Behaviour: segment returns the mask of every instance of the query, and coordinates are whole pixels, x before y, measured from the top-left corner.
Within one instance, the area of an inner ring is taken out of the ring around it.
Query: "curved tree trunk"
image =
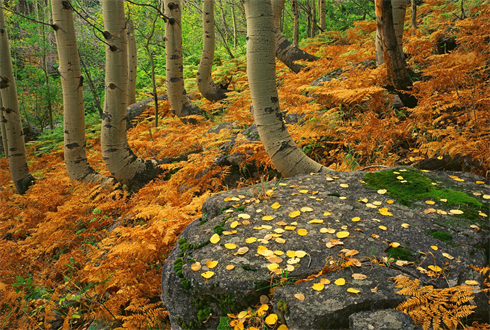
[[[272,0],[273,20],[273,25],[275,36],[275,56],[282,62],[290,68],[293,72],[298,73],[302,69],[302,65],[294,63],[294,62],[299,60],[314,61],[318,59],[316,57],[292,45],[290,41],[285,37],[280,29],[280,20],[282,11],[284,6],[285,0]]]
[[[326,0],[319,0],[319,21],[321,30],[324,31],[326,27]]]
[[[385,64],[386,64],[388,76],[392,82],[394,87],[397,91],[397,93],[405,106],[412,108],[417,105],[417,99],[409,94],[402,93],[412,87],[412,82],[410,77],[406,68],[406,63],[402,53],[401,47],[397,41],[397,38],[393,23],[392,8],[390,1],[380,1],[383,3],[380,6],[381,11],[379,16],[377,11],[377,28],[381,31],[383,44]],[[377,9],[379,0],[376,0]]]
[[[204,112],[187,97],[184,85],[183,70],[182,45],[181,12],[181,0],[164,0],[165,15],[168,17],[166,24],[165,31],[166,55],[166,80],[167,92],[172,112],[180,118],[191,115],[200,114]]]
[[[19,109],[16,87],[13,73],[10,50],[10,46],[6,29],[3,11],[3,0],[0,0],[0,86],[1,96],[3,104],[2,109],[6,131],[6,139],[8,143],[8,154],[9,166],[11,177],[16,188],[20,194],[24,194],[35,181],[34,177],[30,173],[27,164],[24,137]]]
[[[244,0],[247,23],[247,71],[253,107],[253,114],[260,138],[264,145],[266,151],[275,167],[283,176],[288,177],[300,174],[324,171],[328,169],[307,157],[298,147],[292,139],[285,126],[279,106],[279,102],[276,85],[274,50],[274,28],[271,2],[260,0]]]
[[[134,27],[134,23],[132,20],[128,20],[127,23],[128,45],[128,84],[127,101],[127,105],[130,105],[136,102],[136,92],[137,70],[137,50],[135,34]]]
[[[58,50],[59,64],[59,71],[61,79],[63,94],[64,124],[64,156],[67,172],[70,178],[74,180],[82,180],[90,182],[96,182],[103,178],[103,176],[95,172],[89,164],[86,155],[85,126],[85,119],[83,93],[83,79],[81,71],[73,18],[73,9],[70,0],[51,0],[53,22]]]
[[[375,0],[376,10],[376,14],[377,16],[381,14],[381,2],[392,2],[392,10],[393,24],[395,31],[396,38],[398,45],[401,50],[402,56],[404,59],[403,50],[403,39],[404,23],[406,11],[406,0],[399,0],[383,1]],[[385,62],[384,57],[384,51],[382,39],[382,34],[378,26],[376,33],[375,48],[376,56],[376,60],[377,66],[381,65]]]
[[[214,14],[214,0],[203,0],[202,21],[203,19],[203,51],[197,75],[197,82],[199,90],[205,98],[211,101],[217,101],[226,97],[226,90],[215,84],[211,76],[212,67],[214,56],[215,47]]]
[[[411,26],[413,29],[417,29],[417,7],[416,0],[411,0]]]
[[[145,161],[134,155],[127,142],[126,127],[127,71],[127,45],[126,22],[124,14],[124,0],[102,0],[104,19],[104,36],[106,40],[106,73],[105,84],[106,90],[102,120],[101,145],[104,162],[111,173],[117,180],[129,187],[137,189],[161,173],[157,161]]]

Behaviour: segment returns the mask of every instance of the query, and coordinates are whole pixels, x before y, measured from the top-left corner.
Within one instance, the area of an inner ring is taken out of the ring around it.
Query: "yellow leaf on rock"
[[[367,276],[363,274],[358,273],[354,273],[353,275],[352,273],[352,277],[357,280],[363,280],[367,278]]]
[[[327,278],[322,278],[321,280],[320,278],[320,283],[325,284],[323,285],[327,285],[331,283],[330,280],[326,279]]]
[[[244,254],[248,252],[249,250],[249,248],[247,247],[241,247],[241,249],[240,247],[236,253],[237,254],[243,255]]]
[[[314,220],[310,220],[309,223],[312,224],[321,224],[325,221],[318,219],[312,219]]]
[[[294,295],[294,297],[301,301],[304,301],[305,299],[305,297],[302,293],[298,293]]]
[[[429,269],[435,272],[439,272],[442,271],[442,268],[438,267],[440,266],[435,265],[432,265],[428,266]]]
[[[347,292],[353,293],[356,294],[357,294],[361,291],[353,288],[349,288],[348,290],[347,288]]]
[[[474,280],[467,280],[466,279],[465,284],[472,286],[478,286],[479,284],[480,283]]]
[[[314,210],[310,207],[303,207],[299,210],[301,210],[301,212],[311,212]]]
[[[248,315],[248,312],[247,311],[244,311],[240,312],[237,316],[238,319],[241,319]]]
[[[400,176],[395,177],[399,180],[402,180],[405,179],[401,176]]]
[[[349,236],[350,234],[349,232],[345,231],[340,231],[342,232],[337,232],[336,235],[338,238],[345,238]]]
[[[283,324],[282,324],[276,329],[279,330],[289,330],[287,326]],[[249,329],[252,330],[254,329]],[[257,330],[259,330],[258,328]]]
[[[228,243],[224,245],[226,249],[235,249],[237,246],[236,245],[231,243]]]
[[[297,231],[298,235],[302,236],[306,236],[308,233],[308,231],[307,230],[302,228],[303,229],[300,229]]]
[[[292,258],[296,256],[296,252],[291,250],[290,250],[286,252],[286,255],[290,258]]]
[[[308,190],[299,190],[300,193],[304,194],[308,193]]]
[[[235,265],[227,265],[226,268],[228,270],[233,270],[235,267]]]
[[[215,244],[219,242],[220,240],[220,239],[219,235],[215,233],[210,239],[210,242],[213,244]]]
[[[274,217],[272,216],[264,216],[263,215],[262,220],[266,221],[270,221],[274,219]]]
[[[294,211],[289,213],[289,217],[293,218],[297,217],[302,213],[298,210]]]
[[[392,242],[391,244],[390,242],[390,246],[394,248],[396,248],[400,246],[400,243],[396,242]]]
[[[234,221],[230,224],[230,228],[234,229],[235,228],[239,225],[238,221]]]
[[[377,227],[380,229],[384,231],[388,230],[387,229],[387,227],[380,225],[382,226]]]
[[[294,226],[285,226],[284,229],[289,231],[293,231],[297,228]]]
[[[277,209],[281,207],[281,205],[277,202],[276,202],[272,204],[271,207],[273,209]]]
[[[361,220],[361,218],[359,217],[354,217],[351,219],[353,222],[357,222]]]
[[[431,246],[431,250],[432,249],[436,251],[438,250],[438,247],[436,246]]]
[[[350,186],[347,184],[340,184],[340,187],[344,188],[348,188]]]
[[[206,262],[206,266],[211,269],[217,266],[218,265],[218,261],[213,261],[209,260]]]
[[[410,225],[407,223],[402,223],[401,226],[403,228],[409,228]]]
[[[249,244],[256,242],[254,241],[257,241],[257,238],[255,237],[250,237],[246,239],[246,243],[250,243]]]
[[[387,200],[386,203],[390,204],[394,204],[394,201],[392,200]]]
[[[485,184],[485,182],[483,181],[476,181],[476,184]]]
[[[464,213],[463,211],[459,210],[450,210],[449,212],[453,214],[455,214],[459,215]]]
[[[241,213],[243,214],[239,214],[238,217],[244,219],[250,219],[250,215],[249,214]]]
[[[388,216],[393,216],[393,214],[387,210],[389,209],[387,208],[380,208],[379,211],[381,215]]]
[[[302,258],[306,255],[308,254],[304,251],[300,250],[296,251],[295,252],[295,256],[301,258]]]
[[[377,206],[371,203],[367,203],[366,206],[366,207],[371,208],[377,208]]]
[[[285,230],[281,228],[277,228],[273,230],[275,231],[274,232],[281,234],[285,232]]]
[[[324,284],[322,283],[315,283],[316,284],[313,284],[312,288],[314,289],[312,290],[320,291],[324,289]]]
[[[435,202],[431,200],[428,200],[424,202],[429,205],[434,205],[435,203]]]
[[[193,263],[191,266],[191,269],[194,271],[198,271],[202,268],[202,264],[201,266],[200,262],[195,262],[197,263]]]
[[[215,273],[211,271],[207,271],[207,272],[201,274],[201,276],[207,279],[212,278],[210,277],[214,276]]]
[[[332,214],[329,212],[325,212],[324,211],[323,216],[328,216]]]
[[[278,268],[280,266],[276,263],[272,263],[268,265],[267,264],[267,268],[271,271],[273,271],[273,270]]]
[[[276,242],[280,244],[283,244],[287,241],[285,239],[281,238],[276,238],[275,241]]]
[[[270,315],[266,317],[265,322],[266,324],[271,325],[275,325],[278,319],[278,316],[275,314],[274,313],[270,314]]]
[[[452,260],[453,258],[454,260],[454,257],[447,253],[442,253],[442,255],[448,259]]]
[[[340,278],[338,279],[333,283],[339,286],[342,286],[346,284],[344,283],[346,283],[344,278]]]
[[[385,189],[380,189],[382,190],[378,190],[377,193],[382,195],[387,193],[387,190]]]

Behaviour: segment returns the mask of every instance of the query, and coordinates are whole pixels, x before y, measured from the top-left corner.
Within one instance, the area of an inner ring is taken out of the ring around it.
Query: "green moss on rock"
[[[390,257],[394,258],[396,260],[414,261],[416,260],[415,255],[411,250],[399,247],[397,248],[390,247],[387,251]]]

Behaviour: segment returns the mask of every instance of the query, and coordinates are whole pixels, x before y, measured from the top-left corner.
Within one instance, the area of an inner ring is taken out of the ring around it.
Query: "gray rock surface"
[[[484,286],[479,274],[471,270],[470,265],[481,267],[488,264],[488,218],[481,213],[488,213],[489,201],[481,197],[490,194],[487,180],[469,173],[451,172],[423,172],[408,168],[388,169],[397,185],[406,184],[408,191],[418,189],[416,181],[398,182],[397,176],[408,176],[406,171],[425,176],[441,189],[462,191],[480,205],[476,210],[462,204],[449,206],[452,201],[435,200],[435,204],[429,205],[423,200],[413,200],[410,206],[401,205],[403,198],[390,197],[391,188],[384,194],[364,183],[366,172],[332,172],[328,174],[303,175],[262,185],[220,193],[208,199],[203,206],[203,217],[190,224],[179,237],[179,242],[169,256],[162,271],[162,299],[168,310],[173,329],[191,328],[216,329],[221,316],[242,311],[251,306],[258,306],[260,295],[270,295],[271,308],[290,329],[344,329],[369,323],[369,315],[377,310],[392,310],[409,297],[397,295],[393,277],[401,275],[420,281],[421,285],[431,285],[439,289],[463,284],[467,280],[478,281],[480,288]],[[475,298],[472,303],[478,306],[470,318],[482,321],[488,318],[488,297],[475,289]],[[277,274],[268,270],[273,252],[278,266]],[[221,240],[213,245],[209,240],[217,231]],[[318,292],[311,287],[323,281],[324,289]],[[213,269],[207,269],[206,261],[219,261]],[[349,322],[350,315],[368,311],[367,317],[353,316]],[[197,261],[203,267],[197,271],[190,269]],[[215,274],[207,279],[201,275],[208,270]],[[338,238],[338,232],[349,232],[348,237]],[[295,251],[300,256],[288,257],[287,251]],[[333,284],[339,278],[346,280],[344,285]],[[294,294],[304,294],[305,300],[299,300]],[[290,216],[293,211],[301,211],[294,219]],[[429,267],[439,266],[442,271],[432,271]],[[462,210],[464,214],[452,213],[452,209]],[[389,329],[390,322],[383,322],[384,329]],[[274,203],[280,203],[280,208],[273,208]],[[232,270],[225,269],[229,265],[235,265]],[[254,236],[257,241],[246,240]],[[401,244],[396,250],[392,245]],[[268,252],[260,252],[263,246]]]
[[[390,309],[386,310],[367,311],[351,314],[349,317],[349,329],[352,330],[414,330],[418,329],[422,330],[422,326],[415,326],[412,319],[406,314],[397,310]]]

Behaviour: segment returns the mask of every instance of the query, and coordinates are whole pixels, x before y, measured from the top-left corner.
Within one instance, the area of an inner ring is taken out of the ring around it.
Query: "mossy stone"
[[[396,248],[390,247],[387,251],[390,257],[394,258],[395,260],[414,261],[416,260],[415,255],[411,250],[398,247],[399,248]]]

